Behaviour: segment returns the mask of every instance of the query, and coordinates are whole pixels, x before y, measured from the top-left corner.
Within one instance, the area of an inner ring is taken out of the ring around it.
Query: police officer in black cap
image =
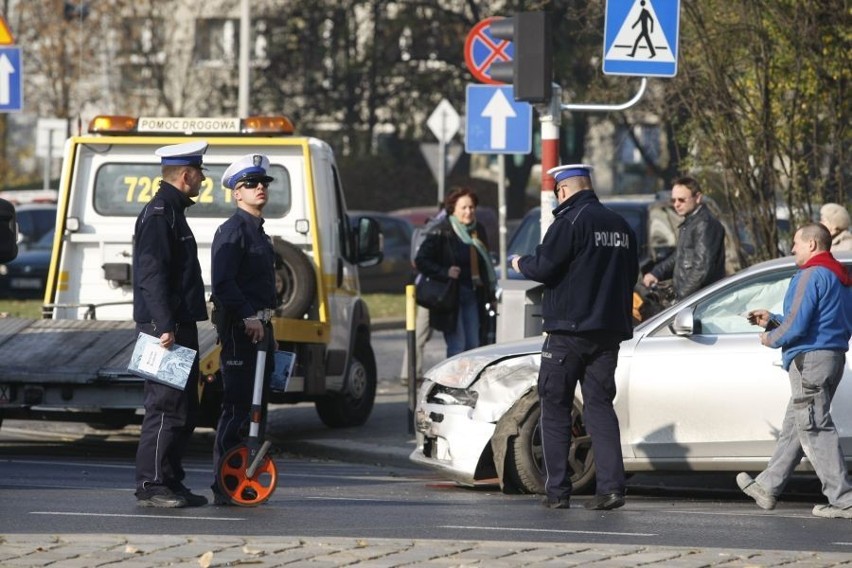
[[[596,495],[585,507],[589,509],[610,510],[624,505],[625,479],[618,420],[613,408],[616,387],[614,377],[620,341],[632,337],[632,292],[638,276],[638,258],[636,238],[628,223],[619,215],[602,205],[594,192],[590,176],[591,166],[581,164],[556,167],[547,172],[556,180],[555,194],[559,204],[553,212],[554,220],[534,254],[512,258],[512,267],[529,279],[545,284],[542,309],[543,329],[547,334],[542,350],[538,387],[541,407],[541,436],[546,477],[544,505],[550,508],[569,508],[572,489],[569,459],[574,392],[578,381],[583,397],[585,426],[591,437],[595,456],[597,486]]]
[[[262,211],[269,198],[269,185],[274,179],[268,175],[269,159],[262,154],[248,154],[230,165],[223,175],[223,185],[231,190],[238,210],[217,229],[212,246],[212,288],[217,308],[224,316],[216,323],[221,343],[221,365],[224,388],[222,410],[217,429],[214,450],[214,473],[221,458],[228,450],[242,442],[241,430],[247,427],[251,407],[258,347],[265,346],[267,355],[264,378],[263,415],[265,424],[266,396],[272,371],[276,345],[270,319],[277,302],[275,282],[275,253],[269,237],[264,233]],[[231,502],[213,482],[214,504],[223,505]]]
[[[193,204],[192,198],[196,197],[205,178],[202,168],[202,157],[208,145],[204,140],[163,147],[155,152],[161,159],[163,181],[153,199],[144,207],[135,224],[133,259],[133,286],[134,318],[137,330],[159,338],[161,347],[168,348],[175,344],[198,350],[197,322],[208,319],[204,289],[194,236],[186,220],[185,209]],[[185,391],[150,380],[145,380],[144,391],[145,412],[136,458],[136,494],[138,506],[174,508],[206,505],[207,498],[193,493],[181,483],[185,477],[182,460],[187,444],[196,424],[198,407],[197,387],[198,361],[197,355]]]

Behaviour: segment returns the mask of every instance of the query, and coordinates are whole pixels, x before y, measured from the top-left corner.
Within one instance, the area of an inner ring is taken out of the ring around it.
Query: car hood
[[[46,265],[49,263],[51,255],[51,251],[42,249],[30,249],[21,251],[13,261],[6,263],[7,266],[16,266],[32,264],[42,264]]]
[[[494,363],[507,359],[540,353],[543,340],[543,336],[537,336],[516,341],[494,344],[461,353],[434,366],[425,374],[426,378],[444,386],[464,389],[469,387],[478,377],[485,368]]]

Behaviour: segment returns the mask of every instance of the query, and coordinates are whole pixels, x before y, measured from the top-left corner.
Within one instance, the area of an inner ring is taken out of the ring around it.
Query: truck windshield
[[[102,165],[98,170],[95,177],[94,198],[94,207],[99,214],[105,216],[123,216],[134,217],[138,215],[142,205],[151,200],[158,188],[161,180],[159,165],[115,162]],[[195,199],[197,205],[187,210],[187,217],[228,217],[234,213],[236,207],[233,201],[232,191],[220,185],[226,164],[205,164],[205,179],[202,185],[199,196]],[[291,189],[289,172],[281,165],[272,165],[268,173],[276,179],[270,184],[268,202],[264,210],[264,218],[277,218],[285,216],[291,208]]]

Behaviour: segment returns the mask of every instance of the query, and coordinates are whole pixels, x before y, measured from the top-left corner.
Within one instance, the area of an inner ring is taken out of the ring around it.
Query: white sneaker
[[[768,494],[764,488],[749,475],[744,472],[737,474],[736,480],[739,487],[744,493],[753,499],[760,508],[767,510],[771,510],[775,508],[776,504],[776,498]]]
[[[824,518],[829,518],[852,519],[852,507],[841,508],[828,504],[822,505],[815,505],[812,511],[812,515]]]

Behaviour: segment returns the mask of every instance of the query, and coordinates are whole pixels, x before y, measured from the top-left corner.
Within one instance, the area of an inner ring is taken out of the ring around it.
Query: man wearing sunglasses
[[[673,279],[673,286],[676,299],[679,300],[725,276],[725,233],[722,225],[702,203],[702,194],[698,181],[690,177],[681,177],[674,181],[671,194],[673,208],[684,220],[679,229],[675,253],[665,259],[643,276],[643,284],[650,288],[654,286],[661,280]]]
[[[237,211],[217,229],[212,245],[212,286],[215,306],[224,313],[216,323],[221,345],[221,368],[224,387],[222,409],[214,446],[214,473],[223,454],[242,442],[240,431],[248,424],[251,405],[258,347],[265,346],[267,354],[264,378],[263,414],[266,414],[266,394],[273,367],[275,344],[270,319],[276,304],[275,271],[275,254],[271,241],[264,231],[262,211],[269,198],[269,185],[275,179],[268,175],[269,159],[262,154],[248,154],[230,165],[223,174],[222,185],[232,191],[232,196],[237,205]],[[231,502],[213,481],[214,504],[221,505]]]

